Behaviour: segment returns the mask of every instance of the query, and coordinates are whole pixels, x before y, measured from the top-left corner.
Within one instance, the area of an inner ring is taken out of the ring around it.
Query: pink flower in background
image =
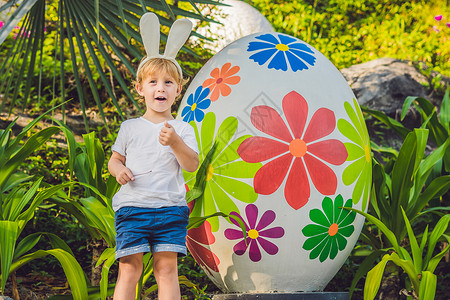
[[[447,22],[446,25],[449,29],[450,27],[450,22]]]
[[[0,21],[0,28],[2,28],[4,24],[4,22],[2,21]]]
[[[442,15],[436,15],[435,17],[434,15],[434,19],[437,21],[441,21],[443,17]]]
[[[439,30],[437,26],[433,26],[433,30],[436,32],[440,32],[440,28]]]

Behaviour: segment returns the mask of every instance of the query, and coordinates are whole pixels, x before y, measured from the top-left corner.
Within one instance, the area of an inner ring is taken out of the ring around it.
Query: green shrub
[[[270,21],[276,31],[288,34],[299,38],[310,44],[319,50],[339,68],[343,68],[382,57],[391,57],[425,62],[428,66],[450,77],[450,63],[448,59],[450,52],[449,28],[446,24],[450,19],[450,9],[446,0],[427,1],[423,0],[402,1],[398,0],[304,0],[281,1],[265,0],[254,0],[250,2]],[[443,15],[442,20],[436,22],[435,15]]]

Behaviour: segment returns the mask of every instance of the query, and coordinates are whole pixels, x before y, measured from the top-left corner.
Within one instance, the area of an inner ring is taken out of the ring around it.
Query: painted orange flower
[[[240,82],[240,76],[233,76],[240,70],[240,66],[235,66],[231,67],[231,63],[225,63],[220,70],[220,68],[215,68],[210,74],[211,78],[205,80],[203,84],[202,83],[203,88],[208,88],[211,90],[210,99],[212,102],[217,101],[220,95],[227,96],[231,93],[231,89],[228,85],[234,85]]]

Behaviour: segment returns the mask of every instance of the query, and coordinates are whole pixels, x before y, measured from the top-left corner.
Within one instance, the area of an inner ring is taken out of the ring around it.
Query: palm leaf
[[[0,27],[0,45],[1,45],[14,28],[20,21],[30,10],[35,4],[38,0],[24,0],[21,4],[14,12],[11,16],[5,23],[1,29]],[[9,3],[7,3],[3,6],[7,7]]]
[[[53,87],[59,85],[59,92],[54,94],[52,105],[64,102],[70,90],[66,90],[66,77],[71,76],[75,83],[75,102],[80,105],[86,130],[89,131],[86,110],[93,101],[105,123],[106,119],[103,107],[106,102],[112,102],[120,118],[125,118],[119,103],[116,84],[120,86],[120,94],[125,96],[141,112],[140,106],[129,89],[130,75],[134,77],[136,64],[142,57],[141,37],[138,30],[139,18],[142,13],[151,10],[160,15],[160,20],[163,27],[170,27],[177,16],[187,17],[211,22],[215,22],[203,16],[196,4],[222,5],[219,1],[207,0],[188,0],[193,11],[171,4],[167,1],[151,0],[58,0],[54,0],[57,7],[57,34],[53,42],[56,46],[51,58],[55,60],[54,71],[59,63],[59,72],[54,72]],[[0,107],[2,112],[8,104],[10,112],[18,107],[19,99],[23,108],[27,108],[28,99],[33,89],[40,98],[42,91],[42,73],[41,69],[36,77],[35,68],[40,67],[45,53],[41,50],[46,37],[44,29],[46,24],[46,0],[24,0],[0,30],[0,47],[2,47],[12,29],[17,23],[21,28],[16,40],[6,44],[13,45],[0,66],[0,94],[4,94]],[[71,74],[67,74],[64,65],[72,64]],[[191,55],[197,54],[184,46],[182,50]],[[124,76],[121,66],[125,66],[130,74]],[[107,97],[99,92],[99,86],[104,87]],[[165,41],[168,37],[162,33],[161,40]],[[63,118],[66,109],[63,105]],[[202,38],[200,34],[192,33]],[[161,16],[168,15],[169,19]]]
[[[19,260],[13,263],[11,266],[10,272],[14,272],[19,268],[33,260],[44,257],[50,254],[57,258],[63,268],[65,274],[68,280],[72,292],[73,300],[83,300],[88,299],[87,285],[85,275],[81,267],[74,257],[69,253],[61,249],[52,249],[50,250],[38,250],[30,254],[24,256]]]

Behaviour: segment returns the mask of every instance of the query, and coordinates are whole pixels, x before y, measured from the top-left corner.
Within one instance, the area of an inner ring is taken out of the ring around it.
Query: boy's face
[[[151,109],[155,112],[162,113],[171,112],[171,108],[176,98],[181,92],[181,85],[178,85],[174,78],[167,73],[160,73],[152,74],[144,78],[141,83],[136,83],[136,89],[139,95],[143,96],[146,104],[147,110]]]

